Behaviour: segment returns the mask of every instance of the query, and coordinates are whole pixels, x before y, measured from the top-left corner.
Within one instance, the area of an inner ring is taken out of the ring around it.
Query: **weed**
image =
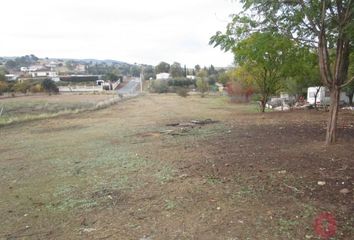
[[[215,176],[207,176],[207,183],[210,184],[219,184],[223,181],[219,180],[221,179]]]
[[[175,201],[171,200],[165,200],[165,209],[169,211],[175,209],[177,205],[177,203]]]
[[[176,172],[174,169],[169,166],[163,166],[162,168],[158,170],[158,171],[155,175],[155,176],[159,182],[163,184],[173,180],[174,176]]]
[[[286,235],[288,239],[293,239],[293,237],[291,233],[295,231],[294,230],[298,228],[299,222],[297,221],[286,219],[280,218],[277,223],[278,227],[278,233],[281,235]]]
[[[240,190],[236,192],[232,195],[232,198],[238,201],[244,201],[248,199],[253,199],[257,198],[257,194],[256,190],[249,186],[244,185],[242,186],[241,186]]]

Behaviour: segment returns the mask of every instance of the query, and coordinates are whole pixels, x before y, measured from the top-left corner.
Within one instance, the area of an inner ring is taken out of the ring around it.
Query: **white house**
[[[192,75],[187,75],[186,78],[189,79],[193,80],[196,79],[196,76]]]
[[[39,71],[34,71],[30,72],[30,73],[33,78],[38,77],[47,77],[54,78],[58,77],[58,73],[54,71],[49,71],[41,70],[37,70]]]
[[[168,73],[158,73],[160,74],[156,74],[156,80],[166,80],[170,78],[170,74]]]
[[[44,68],[43,66],[39,65],[33,65],[35,66],[30,66],[28,69],[28,71],[33,72],[33,71],[37,71]]]
[[[9,81],[16,81],[18,77],[17,75],[11,74],[5,74],[6,80]]]

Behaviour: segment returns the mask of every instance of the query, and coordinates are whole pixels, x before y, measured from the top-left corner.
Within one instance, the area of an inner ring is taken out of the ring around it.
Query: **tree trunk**
[[[315,110],[318,110],[317,102],[317,98],[320,90],[321,88],[322,87],[318,87],[315,94],[314,105]]]
[[[329,115],[329,120],[327,125],[326,140],[326,144],[328,145],[332,144],[336,142],[336,140],[337,128],[336,130],[339,107],[339,104],[340,88],[336,87],[330,89],[330,99],[331,99]]]
[[[266,102],[266,101],[262,99],[260,102],[261,112],[264,113],[265,112]]]
[[[349,99],[349,105],[352,106],[353,104],[353,97],[354,93],[353,92],[351,93],[348,95],[347,95]]]

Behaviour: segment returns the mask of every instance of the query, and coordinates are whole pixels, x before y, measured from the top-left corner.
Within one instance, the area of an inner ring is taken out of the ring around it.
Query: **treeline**
[[[13,93],[30,93],[28,92],[35,93],[45,92],[50,93],[56,93],[60,92],[55,82],[49,79],[46,79],[42,80],[27,80],[22,82],[18,81],[14,81],[8,82],[4,81],[0,81],[0,95],[1,95],[6,92]]]

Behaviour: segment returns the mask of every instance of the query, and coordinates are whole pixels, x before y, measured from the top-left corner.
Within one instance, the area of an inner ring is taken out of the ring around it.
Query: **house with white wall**
[[[166,80],[170,78],[170,74],[168,73],[158,73],[160,74],[156,74],[156,80]]]

